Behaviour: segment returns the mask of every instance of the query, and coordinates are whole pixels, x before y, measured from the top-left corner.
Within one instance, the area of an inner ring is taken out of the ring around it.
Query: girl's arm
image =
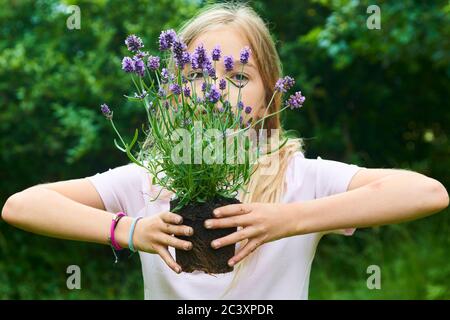
[[[417,219],[441,211],[449,205],[449,196],[444,186],[438,181],[415,172],[403,172],[382,178],[361,187],[353,189],[347,192],[338,194],[312,201],[288,204],[288,209],[293,216],[297,218],[294,229],[294,234],[301,234],[355,227],[366,227],[397,223]]]
[[[449,197],[445,188],[439,181],[411,171],[401,171],[391,174],[350,191],[318,199],[286,204],[267,204],[259,203],[230,205],[219,208],[215,214],[218,219],[211,219],[204,222],[207,228],[221,228],[243,226],[242,230],[212,242],[212,246],[216,248],[235,243],[247,239],[249,240],[230,261],[232,265],[241,260],[261,244],[286,237],[309,233],[356,227],[368,227],[401,222],[415,219],[426,216],[444,209],[449,205]],[[364,175],[370,175],[374,172],[369,169],[358,172],[360,182],[365,180]]]
[[[108,239],[111,222],[113,217],[112,213],[77,202],[53,190],[43,187],[32,187],[11,196],[4,205],[1,216],[6,222],[23,230],[51,237],[104,244],[108,244]],[[173,258],[168,250],[168,245],[183,250],[188,250],[192,249],[192,243],[175,237],[180,235],[189,236],[194,233],[191,227],[181,225],[182,217],[176,214],[168,212],[163,212],[157,215],[143,218],[137,223],[133,238],[134,247],[138,250],[150,253],[159,254],[169,267],[177,273],[182,272],[181,268]],[[128,237],[132,221],[132,217],[123,217],[119,222],[115,230],[116,240],[122,248],[128,248]],[[73,186],[65,189],[65,194],[80,195],[79,191],[83,189],[85,202],[93,202],[93,195],[96,191],[86,179],[80,179],[76,188]]]
[[[48,189],[44,187],[33,187],[12,195],[6,202],[2,211],[2,219],[14,226],[23,230],[46,236],[73,240],[90,242],[104,244],[108,244],[109,229],[113,215],[112,213],[88,206],[68,198],[56,191]],[[130,218],[125,217],[120,220],[115,233],[119,245],[128,247],[127,235],[127,231],[131,225]]]

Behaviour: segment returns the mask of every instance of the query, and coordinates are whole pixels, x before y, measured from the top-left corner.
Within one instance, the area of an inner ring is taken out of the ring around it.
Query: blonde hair
[[[245,3],[230,2],[212,4],[205,6],[194,16],[182,25],[176,34],[189,46],[200,35],[217,27],[224,26],[237,27],[246,37],[252,50],[252,54],[264,85],[265,94],[265,106],[267,106],[272,95],[276,81],[282,76],[282,65],[273,40],[266,25],[260,16],[249,6]],[[283,147],[269,155],[263,156],[253,169],[254,172],[244,192],[239,195],[239,200],[243,203],[261,202],[268,203],[279,203],[285,190],[285,173],[290,158],[298,151],[302,151],[303,145],[303,139],[297,138],[289,140]],[[235,266],[235,275],[230,285],[222,296],[226,295],[236,282],[245,264],[259,251],[255,250],[246,258]],[[271,129],[281,129],[279,113],[265,120],[264,129],[268,130],[269,138]],[[269,163],[275,159],[280,162],[276,174],[267,175],[263,174],[263,163]],[[267,112],[268,114],[280,110],[282,99],[281,95],[277,94]],[[241,242],[241,248],[246,242]]]

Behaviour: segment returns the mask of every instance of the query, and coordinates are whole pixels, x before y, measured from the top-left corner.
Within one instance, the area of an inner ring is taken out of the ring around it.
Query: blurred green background
[[[330,1],[265,0],[249,2],[269,25],[283,61],[285,74],[291,74],[308,100],[302,112],[285,113],[285,128],[294,129],[305,139],[307,157],[322,157],[370,167],[412,169],[437,179],[450,189],[449,102],[449,22],[450,6],[448,1]],[[116,149],[112,140],[116,135],[100,113],[99,105],[106,101],[113,109],[118,129],[129,141],[135,128],[141,128],[143,116],[141,109],[127,102],[123,95],[131,90],[129,79],[120,69],[120,61],[126,50],[123,41],[128,34],[135,33],[143,37],[148,49],[156,55],[158,34],[162,29],[178,27],[182,21],[192,16],[206,2],[190,0],[100,1],[0,0],[0,205],[12,194],[35,184],[88,176],[128,162],[128,158]],[[353,237],[330,235],[321,240],[312,270],[310,288],[310,299],[450,299],[449,224],[448,210],[418,221],[389,226],[358,230]],[[143,287],[139,258],[134,256],[114,266],[110,247],[46,238],[18,230],[0,220],[0,299],[143,299]],[[82,269],[82,290],[68,290],[66,268],[74,263]],[[366,27],[367,7],[376,3],[381,9],[381,30],[370,30]],[[382,273],[381,290],[368,290],[366,267],[379,264]],[[81,30],[69,30],[65,23],[70,14],[65,10],[72,3],[81,8]]]

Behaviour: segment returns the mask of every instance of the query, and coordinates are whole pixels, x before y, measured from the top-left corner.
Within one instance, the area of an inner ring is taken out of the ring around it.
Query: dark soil
[[[198,203],[188,204],[176,213],[183,217],[183,225],[191,226],[194,230],[193,236],[177,236],[177,238],[184,240],[191,241],[193,245],[192,249],[188,251],[176,249],[176,261],[181,267],[183,271],[191,273],[195,270],[203,271],[210,274],[215,273],[225,273],[233,271],[233,267],[228,266],[228,260],[234,256],[235,252],[235,244],[230,245],[216,249],[211,248],[211,242],[216,239],[223,237],[237,231],[237,227],[232,228],[212,229],[206,229],[204,226],[204,221],[213,217],[212,213],[215,208],[231,204],[240,203],[238,199],[219,197],[211,201],[204,203]],[[169,203],[171,209],[175,208],[177,204],[177,200],[173,200]]]

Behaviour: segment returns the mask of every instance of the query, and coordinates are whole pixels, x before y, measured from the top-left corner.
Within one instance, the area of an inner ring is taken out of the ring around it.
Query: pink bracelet
[[[116,242],[114,232],[115,234],[115,229],[119,221],[122,217],[126,216],[126,213],[122,212],[118,212],[120,213],[115,214],[112,220],[112,221],[110,229],[110,236],[109,238],[111,246],[116,250],[122,250],[123,248]]]

